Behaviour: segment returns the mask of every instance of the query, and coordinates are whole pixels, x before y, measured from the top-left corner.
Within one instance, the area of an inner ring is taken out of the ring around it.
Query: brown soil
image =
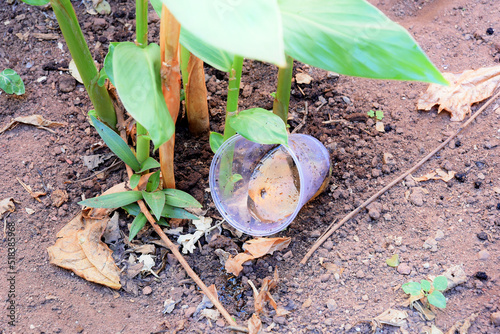
[[[278,304],[291,311],[289,316],[278,318],[270,308],[262,318],[265,331],[281,333],[371,333],[370,325],[366,322],[390,307],[409,312],[407,332],[418,333],[433,323],[444,331],[472,314],[477,314],[469,333],[493,333],[499,331],[491,324],[491,314],[500,311],[499,298],[500,251],[499,247],[500,195],[493,190],[500,185],[499,105],[490,107],[450,145],[437,154],[413,175],[420,176],[441,166],[462,174],[460,180],[400,183],[381,197],[370,213],[364,211],[334,234],[303,267],[298,265],[303,255],[332,221],[338,220],[437,146],[461,124],[450,122],[447,113],[415,112],[416,100],[427,86],[421,83],[378,81],[333,75],[296,63],[296,70],[309,73],[315,80],[309,85],[293,86],[290,125],[293,130],[307,115],[307,123],[298,132],[315,136],[329,148],[334,169],[329,189],[304,208],[289,228],[279,234],[293,238],[289,248],[255,261],[237,278],[226,274],[212,248],[203,239],[200,248],[186,259],[207,285],[215,284],[222,302],[239,323],[245,323],[253,311],[252,291],[246,281],[251,280],[257,285],[277,267],[280,274],[280,284],[272,293]],[[2,157],[0,199],[14,197],[17,210],[2,220],[15,224],[17,241],[15,285],[16,326],[7,325],[8,278],[7,241],[1,240],[0,287],[2,306],[0,333],[156,333],[171,332],[184,321],[184,333],[225,333],[223,321],[211,322],[189,316],[202,299],[198,289],[171,255],[160,278],[137,276],[118,292],[86,281],[66,270],[50,265],[46,249],[54,243],[56,234],[81,208],[77,203],[83,196],[92,197],[127,178],[122,165],[97,176],[83,165],[82,156],[110,152],[99,144],[101,140],[86,119],[86,112],[92,108],[82,85],[76,84],[66,71],[70,56],[61,36],[56,40],[37,40],[32,33],[60,33],[51,10],[2,1],[0,8],[0,68],[14,68],[26,83],[26,94],[20,97],[0,94],[0,125],[6,125],[12,117],[39,114],[48,119],[68,123],[53,133],[22,124],[0,136],[0,153]],[[498,0],[371,1],[410,32],[441,71],[459,71],[498,64],[500,36]],[[177,122],[176,173],[178,187],[192,194],[208,209],[207,216],[220,220],[208,191],[208,170],[212,155],[206,138],[197,139],[189,137],[185,117]],[[446,293],[448,307],[438,312],[435,321],[423,321],[418,312],[402,306],[406,297],[399,287],[406,282],[440,274],[452,265],[462,265],[467,275],[467,282]],[[112,14],[108,16],[91,16],[75,1],[76,11],[97,62],[102,63],[110,41],[133,40],[133,1],[111,2]],[[249,60],[244,67],[241,107],[273,108],[270,93],[275,90],[276,68]],[[213,131],[221,132],[227,76],[211,68],[207,70]],[[383,110],[386,133],[377,133],[372,119],[348,121],[353,113],[365,113],[371,109]],[[397,253],[408,270],[406,275],[385,264],[386,259]],[[345,269],[338,280],[319,264],[321,258]],[[16,178],[31,186],[34,191],[48,191],[39,204],[22,188]],[[68,192],[69,200],[58,208],[52,205],[52,194],[59,189]],[[129,258],[123,240],[112,246],[117,261]],[[158,37],[159,24],[151,11],[150,41]],[[171,314],[163,314],[163,302],[170,298],[179,302]],[[441,234],[434,249],[423,248],[424,240]],[[395,164],[382,164],[383,153],[393,154]],[[222,234],[241,247],[242,241],[224,230]],[[150,231],[140,236],[140,243],[157,237]],[[396,327],[385,326],[379,333],[400,333]],[[121,225],[126,235],[128,218],[121,212]],[[103,170],[115,161],[112,157],[95,170]],[[157,266],[166,250],[157,248]],[[348,120],[324,124],[325,120]],[[494,28],[493,36],[486,33],[488,28]],[[418,187],[425,189],[427,193],[419,193]],[[415,193],[410,200],[404,195]]]

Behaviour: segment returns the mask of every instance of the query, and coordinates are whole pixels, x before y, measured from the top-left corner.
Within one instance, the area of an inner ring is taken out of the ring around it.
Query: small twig
[[[102,170],[95,172],[91,176],[81,179],[74,181],[68,181],[68,183],[74,183],[83,182],[93,178],[102,173],[106,172],[111,169],[122,163],[124,163],[120,160],[116,159],[111,165],[107,167]]]
[[[249,332],[248,328],[240,326],[226,326],[228,327],[224,327],[228,330],[240,332],[245,333],[249,333]]]
[[[141,211],[145,216],[155,231],[165,243],[189,276],[200,288],[224,317],[228,323],[232,326],[238,327],[238,325],[220,302],[217,297],[213,295],[209,289],[189,265],[179,251],[177,246],[171,241],[156,222],[155,218],[150,213],[143,200],[136,202],[140,205]],[[116,108],[117,122],[121,126],[124,120],[122,108]],[[129,166],[125,164],[129,178],[133,175],[133,171]],[[126,130],[121,127],[120,134],[125,141],[126,139]]]
[[[306,100],[305,105],[305,114],[303,119],[300,123],[291,133],[293,134],[300,130],[304,125],[305,125],[308,114],[308,104]]]
[[[411,168],[395,179],[347,215],[340,221],[337,223],[333,222],[326,230],[324,234],[319,238],[306,254],[299,264],[305,264],[315,251],[337,230],[345,223],[355,216],[359,212],[383,194],[410,174],[419,168],[433,156],[444,147],[464,129],[494,101],[500,96],[500,90],[491,98],[473,115],[453,134],[450,136],[441,144],[418,162]]]
[[[38,192],[39,193],[34,193],[30,187],[23,182],[17,177],[16,178],[16,179],[21,185],[30,195],[30,196],[36,200],[41,203],[41,200],[37,197],[41,196],[46,195],[46,193]]]

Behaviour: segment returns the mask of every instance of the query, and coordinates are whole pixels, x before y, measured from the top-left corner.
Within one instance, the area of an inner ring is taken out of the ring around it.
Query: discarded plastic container
[[[241,231],[253,236],[265,236],[274,234],[286,228],[297,215],[303,205],[323,191],[328,183],[330,175],[330,160],[328,152],[321,142],[309,135],[297,134],[291,134],[288,139],[289,147],[281,145],[265,145],[252,142],[239,135],[235,135],[228,140],[219,148],[212,161],[210,169],[209,184],[213,200],[218,210],[229,224]]]

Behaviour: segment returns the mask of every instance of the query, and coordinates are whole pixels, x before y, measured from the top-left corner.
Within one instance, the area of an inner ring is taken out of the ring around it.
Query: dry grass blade
[[[65,126],[65,123],[53,122],[45,119],[40,115],[31,115],[29,116],[21,116],[14,119],[0,130],[0,134],[15,127],[16,125],[21,124],[32,125],[38,128],[46,130],[52,133],[56,133],[52,130],[48,128],[53,127]]]

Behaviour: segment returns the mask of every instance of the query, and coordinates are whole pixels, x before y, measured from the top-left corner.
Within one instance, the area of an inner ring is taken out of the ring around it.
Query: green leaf
[[[142,163],[141,168],[139,171],[139,173],[143,172],[147,170],[161,167],[160,163],[153,158],[151,157],[149,157]]]
[[[141,210],[138,204],[134,202],[135,203],[132,203],[121,207],[123,208],[129,215],[136,216],[141,212]]]
[[[408,294],[415,296],[419,295],[421,292],[421,287],[420,283],[416,282],[408,282],[402,285],[402,287],[403,291]]]
[[[170,227],[170,226],[166,221],[164,218],[160,218],[157,222],[157,224],[161,226]]]
[[[229,123],[231,127],[248,140],[262,144],[279,144],[288,145],[288,135],[285,124],[280,117],[271,112],[261,108],[254,108],[239,112],[238,114],[229,118]]]
[[[149,176],[146,188],[147,191],[151,192],[155,191],[158,187],[160,182],[160,171],[158,171]]]
[[[159,220],[162,215],[162,211],[164,207],[165,203],[165,194],[161,191],[150,192],[146,191],[142,191],[142,195],[144,199],[152,211],[157,220]]]
[[[421,280],[420,284],[423,291],[425,292],[429,292],[431,288],[431,282],[427,280],[423,279],[425,280]]]
[[[429,303],[439,308],[445,308],[446,306],[446,299],[444,295],[439,291],[438,290],[434,290],[432,293],[427,296],[427,299]]]
[[[104,66],[99,73],[99,77],[98,82],[97,81],[98,86],[103,87],[105,83],[106,79],[109,79],[107,74],[106,73]]]
[[[37,6],[41,6],[45,5],[49,3],[49,0],[21,0],[25,3],[29,5]]]
[[[375,112],[372,110],[368,111],[367,114],[368,116],[373,118],[375,116]]]
[[[93,125],[103,140],[113,153],[117,154],[116,155],[136,172],[140,169],[140,165],[137,159],[125,141],[115,132],[110,128],[93,116],[89,116]]]
[[[112,194],[104,195],[81,201],[78,204],[85,206],[97,208],[115,208],[122,207],[135,202],[142,199],[142,195],[140,191],[127,191],[123,192],[115,193]]]
[[[12,94],[21,95],[25,93],[25,87],[23,82],[21,78],[14,70],[10,69],[4,69],[0,74],[0,89],[4,90],[8,94]]]
[[[398,254],[394,254],[392,257],[386,260],[386,264],[391,267],[396,267],[398,266],[400,262],[399,261],[399,256]]]
[[[377,120],[382,120],[384,118],[384,114],[382,110],[376,110],[375,115]]]
[[[209,138],[210,148],[212,149],[213,153],[216,153],[220,146],[222,145],[223,141],[223,135],[219,133],[213,132],[211,132]]]
[[[184,209],[167,205],[165,205],[163,209],[161,214],[163,217],[172,218],[184,219],[199,220],[199,218]]]
[[[435,290],[443,291],[444,290],[447,288],[448,284],[447,278],[444,276],[437,276],[433,281],[433,286]]]
[[[111,42],[108,49],[108,53],[105,58],[104,62],[103,69],[107,77],[114,86],[115,84],[113,72],[113,55],[115,47],[121,43],[118,42]]]
[[[130,178],[130,180],[129,182],[132,189],[136,188],[140,181],[141,175],[137,174],[133,174]]]
[[[278,0],[284,27],[285,52],[299,61],[317,67],[347,75],[380,79],[412,80],[437,83],[447,85],[447,82],[407,31],[402,27],[388,18],[379,10],[364,0],[311,0],[307,1],[299,0]]]
[[[129,241],[131,241],[145,225],[147,221],[147,219],[145,215],[141,212],[139,212],[139,213],[134,219],[131,225],[130,230],[129,237]]]
[[[285,58],[282,25],[277,1],[260,0],[244,1],[230,1],[218,0],[214,1],[198,0],[161,0],[185,29],[211,47],[223,50],[228,53],[259,60],[273,63],[279,66],[286,66]]]
[[[166,204],[171,206],[183,208],[190,207],[196,207],[201,208],[202,206],[195,198],[183,191],[175,189],[162,189],[166,196]]]
[[[156,44],[150,44],[146,47],[140,47],[130,42],[120,43],[114,47],[112,59],[113,66],[112,75],[114,78],[114,84],[121,100],[126,109],[138,123],[139,123],[148,131],[156,149],[162,144],[170,139],[174,132],[175,126],[166,105],[162,91],[160,73],[161,62],[160,55],[160,47]],[[110,73],[106,70],[107,74],[111,77]]]
[[[221,71],[229,73],[231,71],[231,67],[234,58],[234,54],[211,46],[195,36],[188,31],[183,27],[181,27],[180,38],[180,43],[185,47],[193,54],[211,66]]]
[[[269,94],[272,98],[276,98],[276,92],[272,92]]]
[[[159,17],[161,18],[162,4],[161,0],[150,0],[150,2],[153,8]]]

